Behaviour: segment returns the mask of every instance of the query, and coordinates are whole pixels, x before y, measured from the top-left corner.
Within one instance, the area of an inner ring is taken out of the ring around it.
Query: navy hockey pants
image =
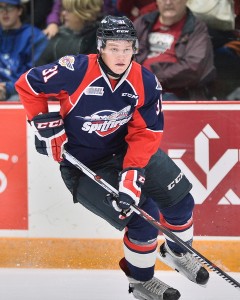
[[[142,189],[142,195],[139,206],[141,206],[147,198],[151,198],[156,202],[157,206],[160,210],[173,206],[182,200],[189,192],[192,186],[188,180],[178,167],[168,155],[161,150],[158,150],[151,158],[145,169],[146,180]],[[119,214],[110,206],[106,205],[105,200],[107,193],[107,191],[75,167],[70,167],[61,163],[60,168],[62,177],[67,187],[73,195],[73,199],[75,203],[79,202],[90,211],[106,220],[113,226],[119,230],[123,230],[131,219],[133,215],[123,221],[118,218]],[[125,153],[115,155],[95,166],[92,170],[117,189],[118,189],[118,175],[122,168],[123,157]]]

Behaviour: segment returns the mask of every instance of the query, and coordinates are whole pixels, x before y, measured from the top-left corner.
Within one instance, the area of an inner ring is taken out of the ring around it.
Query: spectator
[[[102,9],[103,4],[103,0],[63,0],[62,3],[63,7],[63,11],[62,13],[64,21],[64,25],[60,27],[60,30],[58,34],[50,40],[48,45],[38,61],[37,65],[47,64],[69,54],[77,54],[81,53],[83,54],[96,53],[96,31],[98,27],[98,18]]]
[[[15,82],[19,77],[23,73],[34,66],[35,61],[37,60],[47,44],[47,40],[44,34],[37,28],[32,28],[32,26],[28,24],[22,24],[21,17],[23,13],[23,8],[20,0],[0,0],[0,100],[14,100],[18,99],[14,86]]]
[[[27,23],[30,23],[39,28],[42,29],[49,39],[53,37],[57,33],[59,29],[59,25],[61,24],[60,18],[61,12],[61,0],[23,0],[20,2],[24,3],[25,8],[27,15],[24,21]]]
[[[235,29],[226,31],[214,29],[210,27],[208,28],[209,32],[212,42],[214,50],[214,62],[217,72],[217,76],[213,86],[212,87],[212,93],[217,100],[240,100],[239,92],[240,88],[240,0],[234,0],[235,8]]]
[[[50,39],[55,36],[58,32],[59,30],[59,26],[61,22],[60,20],[61,18],[62,0],[55,0],[51,11],[47,18],[46,22],[47,26],[43,31],[49,39]]]
[[[205,23],[195,17],[186,5],[187,0],[156,0],[158,10],[151,12],[136,19],[134,24],[139,36],[140,49],[139,53],[136,57],[137,61],[141,63],[148,69],[154,72],[162,84],[165,91],[163,96],[163,100],[206,100],[210,98],[208,91],[208,87],[215,77],[215,68],[213,62],[213,51],[212,46]]]
[[[157,9],[156,1],[154,0],[127,0],[129,1],[123,0],[117,0],[117,7],[119,12],[128,17],[132,20],[134,20],[141,15],[142,15]]]
[[[204,0],[200,1],[188,0],[187,4],[197,17],[205,21],[212,42],[214,53],[214,64],[216,68],[216,79],[211,88],[211,93],[216,100],[233,100],[237,97],[239,97],[239,90],[236,92],[233,91],[240,86],[240,31],[239,33],[240,26],[240,0],[231,0],[223,3],[219,1],[214,4],[212,1]],[[229,5],[229,8],[223,5]],[[235,25],[234,22],[234,17],[235,19]]]
[[[217,71],[217,75],[216,79],[212,88],[212,94],[219,100],[225,100],[236,88],[240,87],[240,37],[236,31],[231,31],[226,32],[218,30],[213,30],[209,29],[210,34],[212,38],[213,45],[214,51],[214,63]]]

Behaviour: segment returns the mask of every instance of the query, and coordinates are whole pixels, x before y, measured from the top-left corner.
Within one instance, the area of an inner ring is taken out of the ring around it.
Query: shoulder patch
[[[66,67],[69,70],[74,71],[74,66],[73,66],[75,61],[75,57],[71,56],[65,56],[61,58],[60,58],[58,62],[62,67]]]

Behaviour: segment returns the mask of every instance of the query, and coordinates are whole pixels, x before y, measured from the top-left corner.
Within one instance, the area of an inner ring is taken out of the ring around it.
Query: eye
[[[132,48],[129,48],[124,50],[125,54],[131,54],[132,52]]]
[[[115,53],[119,52],[118,51],[118,49],[116,48],[111,48],[111,51]]]

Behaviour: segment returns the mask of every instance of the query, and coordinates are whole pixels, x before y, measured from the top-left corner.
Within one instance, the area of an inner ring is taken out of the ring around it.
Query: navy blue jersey
[[[22,75],[16,84],[16,88],[30,120],[39,113],[48,113],[48,97],[55,96],[60,100],[60,113],[63,118],[68,141],[65,148],[74,156],[85,164],[90,166],[102,159],[119,152],[126,148],[127,150],[122,168],[131,167],[145,167],[150,158],[158,150],[163,130],[163,114],[161,108],[161,85],[153,74],[136,62],[132,62],[124,75],[114,88],[99,64],[96,55],[92,55],[65,56],[54,63],[34,68]]]

